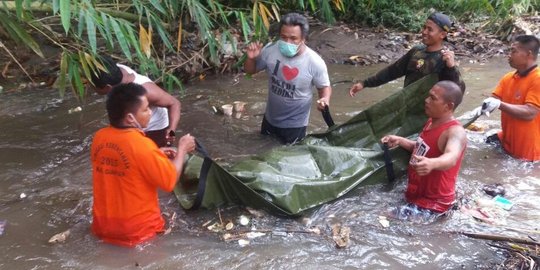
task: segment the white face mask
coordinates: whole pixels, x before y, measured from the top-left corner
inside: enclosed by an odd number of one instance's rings
[[[133,121],[134,127],[140,129],[140,130],[144,129],[142,127],[133,114],[130,113],[127,115],[131,117]]]

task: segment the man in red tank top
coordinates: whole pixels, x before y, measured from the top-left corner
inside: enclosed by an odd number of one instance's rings
[[[424,217],[446,212],[453,205],[455,198],[455,184],[467,142],[465,130],[454,117],[454,111],[462,100],[462,93],[458,85],[451,81],[440,81],[431,88],[425,102],[425,112],[429,118],[416,141],[394,135],[385,136],[380,140],[390,147],[400,146],[412,153],[408,170],[408,184],[405,196],[408,204],[405,209],[398,209],[398,218],[409,219],[414,212],[422,213]]]

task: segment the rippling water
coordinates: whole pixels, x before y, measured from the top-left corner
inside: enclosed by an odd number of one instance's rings
[[[455,211],[449,216],[430,224],[423,224],[390,220],[390,227],[383,228],[378,220],[389,208],[402,202],[406,181],[402,178],[392,190],[380,185],[359,188],[342,198],[305,213],[301,218],[289,219],[268,215],[254,216],[241,207],[235,207],[187,212],[181,210],[172,194],[161,193],[160,199],[163,211],[172,226],[171,233],[131,250],[100,243],[90,233],[92,188],[89,149],[93,133],[107,124],[102,96],[91,96],[81,112],[67,113],[79,104],[72,98],[61,99],[56,92],[46,89],[33,89],[22,92],[4,92],[0,101],[0,219],[7,222],[0,244],[0,269],[115,269],[119,268],[176,269],[202,268],[339,269],[349,268],[380,269],[488,269],[505,258],[501,252],[488,246],[486,241],[467,238],[456,232],[463,231],[525,237],[521,231],[538,229],[540,218],[539,204],[540,170],[538,163],[530,163],[514,160],[498,149],[483,143],[485,133],[468,132],[469,143],[457,186],[459,200],[465,204],[483,196],[482,185],[500,183],[506,187],[506,197],[516,204],[501,220],[504,224],[492,225],[477,221],[461,211]],[[214,158],[224,165],[276,146],[275,142],[258,134],[266,97],[266,77],[261,74],[249,79],[239,76],[214,77],[188,86],[186,95],[181,97],[182,105],[181,134],[189,132],[201,140]],[[494,60],[486,65],[463,64],[462,68],[468,88],[464,103],[457,111],[458,115],[478,106],[504,73],[510,69],[504,60]],[[353,99],[348,96],[348,84],[337,84],[334,89],[331,106],[336,123],[340,123],[393,92],[403,83],[399,80],[380,88],[364,90]],[[220,234],[207,230],[206,226],[219,221],[220,217],[224,222],[233,221],[239,230],[256,229],[267,233],[242,246],[236,241],[223,241]],[[381,67],[368,67],[330,66],[332,81],[364,77]],[[229,117],[214,114],[212,107],[236,100],[248,102],[246,114]],[[337,224],[351,228],[350,245],[344,249],[337,249],[331,237],[332,226]],[[321,115],[313,111],[308,132],[325,131]],[[499,114],[477,121],[486,127],[486,134],[499,127]],[[53,245],[46,243],[50,237],[68,229],[72,232],[65,243]],[[251,217],[250,226],[238,228],[237,219],[241,214]],[[320,228],[320,235],[302,232],[313,227]]]

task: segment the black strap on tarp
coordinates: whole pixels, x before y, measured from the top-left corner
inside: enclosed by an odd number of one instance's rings
[[[383,143],[382,147],[383,151],[383,155],[385,163],[385,165],[387,176],[389,183],[391,183],[395,181],[395,177],[394,172],[392,158],[391,158],[389,149],[387,143]]]
[[[210,167],[213,162],[204,146],[197,140],[195,140],[196,146],[196,151],[203,155],[204,159],[201,168],[200,172],[198,185],[196,197],[192,206],[187,210],[196,210],[201,206],[203,199],[206,187],[206,182],[208,174]]]
[[[329,106],[327,105],[325,105],[324,109],[322,111],[322,115],[325,122],[328,126],[329,127],[331,127],[335,125],[335,124],[333,120],[329,110]]]

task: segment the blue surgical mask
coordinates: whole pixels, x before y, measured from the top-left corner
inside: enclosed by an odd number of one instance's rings
[[[280,40],[278,40],[278,46],[280,51],[284,56],[288,57],[292,57],[296,55],[298,51],[298,49],[300,45],[298,45],[290,43]]]

